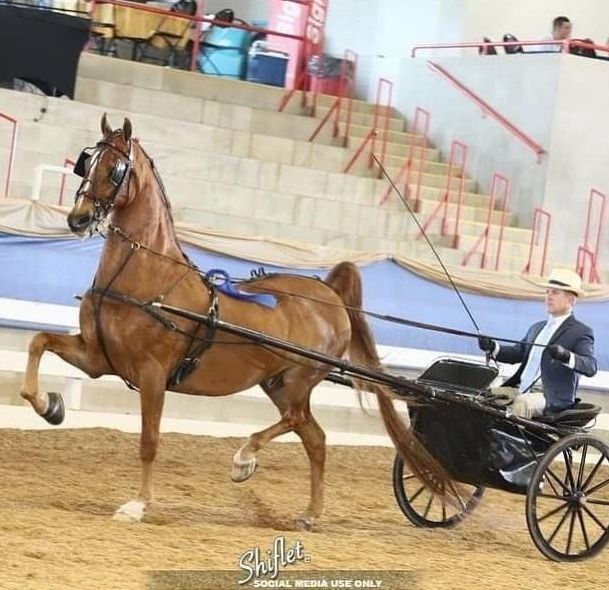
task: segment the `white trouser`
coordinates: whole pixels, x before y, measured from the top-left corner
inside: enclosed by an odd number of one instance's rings
[[[529,419],[537,417],[543,414],[546,406],[546,400],[542,390],[538,389],[521,394],[518,391],[518,389],[510,387],[500,387],[491,389],[493,393],[506,395],[514,398],[511,407],[512,414],[524,418]]]

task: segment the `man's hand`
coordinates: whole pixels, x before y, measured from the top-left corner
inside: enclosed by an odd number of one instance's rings
[[[485,336],[478,336],[478,344],[480,349],[484,352],[489,354],[493,353],[496,347],[496,342],[490,338]]]
[[[570,352],[562,346],[556,344],[548,346],[548,350],[552,358],[559,361],[564,363],[568,363],[570,359]]]

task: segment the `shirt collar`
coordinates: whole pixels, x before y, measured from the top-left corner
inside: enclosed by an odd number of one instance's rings
[[[572,311],[568,313],[563,315],[557,316],[548,315],[548,323],[552,323],[556,326],[562,325],[561,324],[572,315]]]

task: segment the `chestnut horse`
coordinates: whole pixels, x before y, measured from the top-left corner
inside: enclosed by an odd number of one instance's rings
[[[57,424],[63,420],[64,410],[60,394],[39,392],[38,370],[42,354],[49,350],[94,378],[114,373],[139,390],[141,409],[140,453],[143,478],[138,496],[117,509],[115,518],[139,522],[153,498],[153,465],[159,441],[159,430],[166,389],[192,395],[225,396],[259,384],[281,413],[278,422],[250,436],[234,457],[231,476],[236,483],[248,479],[256,468],[256,453],[267,443],[283,433],[294,432],[301,438],[310,462],[310,502],[296,522],[307,530],[322,513],[325,434],[311,413],[309,400],[313,387],[325,379],[330,367],[219,332],[214,332],[190,320],[170,318],[143,302],[159,301],[199,313],[217,313],[222,319],[337,358],[347,354],[351,361],[381,370],[370,329],[361,313],[362,291],[360,273],[352,263],[339,263],[324,280],[290,275],[271,275],[247,282],[242,287],[249,292],[278,292],[276,308],[234,299],[216,291],[187,259],[177,241],[169,202],[154,165],[133,135],[130,121],[126,118],[122,128],[113,132],[103,115],[101,122],[103,138],[78,160],[83,179],[68,217],[69,228],[80,237],[103,231],[106,238],[94,282],[83,298],[80,307],[80,333],[72,336],[40,332],[32,338],[21,394],[46,421]],[[418,441],[393,406],[392,392],[381,385],[365,385],[377,394],[382,419],[394,444],[416,474],[435,490],[447,490],[448,476]]]

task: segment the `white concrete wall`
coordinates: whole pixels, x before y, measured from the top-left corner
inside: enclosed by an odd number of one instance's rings
[[[534,40],[549,36],[551,32],[551,23],[556,16],[566,16],[573,22],[573,38],[590,38],[603,45],[609,34],[609,2],[603,0],[467,0],[463,17],[463,40],[477,41],[486,36],[496,41],[501,40],[504,34],[509,32],[521,40],[528,39]]]
[[[609,167],[607,157],[609,153],[609,120],[607,113],[609,102],[609,62],[566,56],[562,61],[553,125],[548,166],[548,181],[543,205],[553,214],[554,221],[552,247],[558,259],[575,263],[577,247],[583,239],[587,202],[590,188],[594,187],[609,195]],[[600,261],[601,270],[609,270],[609,241],[605,238]]]
[[[400,91],[396,98],[396,107],[411,120],[416,106],[431,111],[431,139],[447,157],[453,138],[468,144],[467,174],[476,179],[484,190],[489,191],[492,175],[496,171],[506,174],[511,179],[511,209],[517,213],[522,224],[530,221],[532,208],[543,201],[547,171],[547,161],[538,162],[534,152],[518,141],[492,118],[484,118],[479,108],[445,80],[428,68],[428,59],[402,59],[400,74]],[[433,58],[441,65],[547,150],[550,144],[555,95],[557,90],[561,55],[544,55],[480,57],[476,56]]]
[[[398,86],[401,59],[410,54],[413,45],[424,42],[433,43],[440,41],[449,41],[461,38],[461,20],[466,0],[382,0],[330,0],[326,33],[326,52],[341,56],[346,48],[359,54],[358,97],[374,99],[379,76],[388,77]]]
[[[270,9],[271,3],[267,0],[204,0],[204,7],[206,14],[215,13],[222,9],[229,8],[233,9],[235,16],[250,23],[255,20],[268,20],[270,13]]]

